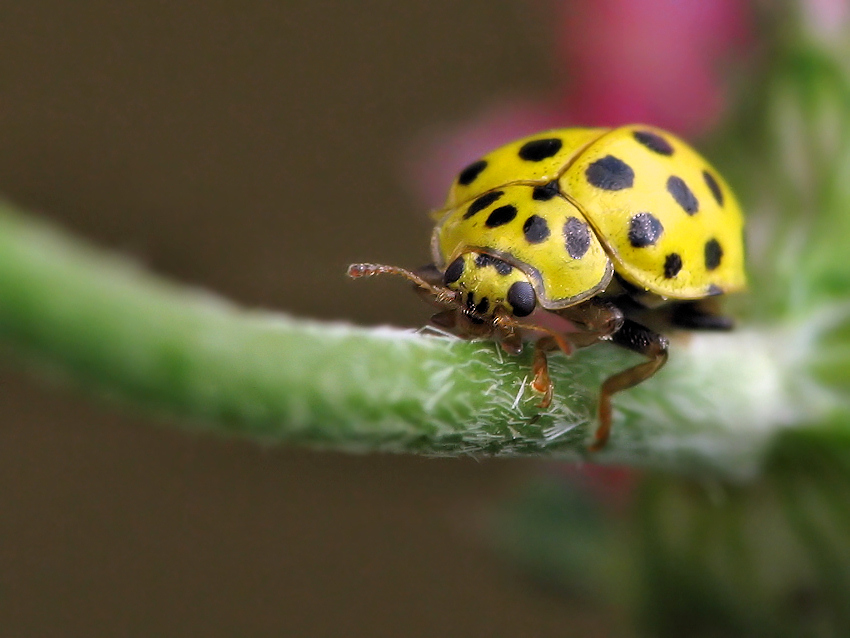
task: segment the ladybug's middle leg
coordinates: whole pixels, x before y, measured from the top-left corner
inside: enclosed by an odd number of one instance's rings
[[[611,342],[648,357],[649,361],[643,362],[613,375],[604,381],[600,391],[598,413],[599,422],[590,451],[597,451],[604,447],[610,435],[612,416],[611,398],[613,394],[634,386],[651,377],[664,365],[668,357],[668,340],[663,336],[633,321],[626,319],[619,330],[609,337]]]

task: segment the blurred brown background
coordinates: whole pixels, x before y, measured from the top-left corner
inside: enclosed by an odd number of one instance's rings
[[[241,301],[311,317],[416,326],[427,320],[427,308],[396,281],[352,283],[342,276],[348,262],[365,259],[414,266],[426,261],[429,224],[405,173],[419,137],[434,126],[468,119],[499,96],[545,94],[548,71],[546,5],[519,1],[376,0],[356,2],[0,2],[0,193],[101,244],[133,255],[154,270]],[[0,614],[3,636],[89,635],[488,636],[599,635],[600,626],[590,613],[535,586],[485,547],[480,523],[486,510],[537,470],[536,463],[338,455],[274,449],[177,433],[23,375],[7,362],[0,370]]]

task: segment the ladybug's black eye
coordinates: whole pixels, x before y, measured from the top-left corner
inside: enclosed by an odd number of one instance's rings
[[[444,274],[444,284],[447,285],[454,283],[461,277],[464,271],[464,262],[462,257],[457,257],[447,268]]]
[[[507,300],[510,304],[513,310],[513,314],[518,317],[523,317],[532,313],[536,305],[536,296],[532,285],[526,281],[517,281],[510,286],[507,295]]]

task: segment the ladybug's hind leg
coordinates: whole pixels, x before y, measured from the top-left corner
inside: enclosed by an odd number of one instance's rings
[[[600,391],[598,413],[599,422],[590,451],[597,451],[603,448],[607,442],[610,434],[612,418],[611,396],[616,393],[634,386],[651,377],[664,365],[668,357],[668,342],[665,337],[633,321],[625,319],[621,328],[609,338],[613,343],[648,357],[648,361],[636,365],[613,375],[604,381]]]

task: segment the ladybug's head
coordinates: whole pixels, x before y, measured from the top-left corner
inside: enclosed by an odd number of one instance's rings
[[[467,251],[457,257],[442,271],[432,264],[414,272],[393,266],[362,263],[349,265],[348,274],[353,278],[367,277],[383,274],[392,274],[404,277],[415,284],[417,292],[441,311],[431,318],[435,325],[448,330],[463,338],[495,338],[507,351],[515,353],[521,351],[523,339],[534,339],[545,336],[553,337],[563,351],[568,352],[572,349],[564,339],[564,334],[577,331],[576,325],[547,311],[538,304],[535,290],[524,272],[501,259],[480,251]]]
[[[484,252],[467,251],[455,258],[446,268],[442,275],[442,284],[459,295],[458,300],[463,312],[473,321],[487,321],[501,310],[513,317],[525,317],[531,314],[537,305],[537,298],[533,287],[524,272],[501,259]]]

